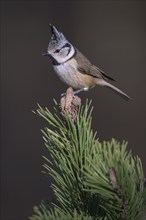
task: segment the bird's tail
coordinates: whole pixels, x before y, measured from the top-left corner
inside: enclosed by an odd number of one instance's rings
[[[113,91],[126,100],[127,101],[132,99],[125,93],[116,87],[109,83],[105,81],[103,81],[102,86],[105,86]]]

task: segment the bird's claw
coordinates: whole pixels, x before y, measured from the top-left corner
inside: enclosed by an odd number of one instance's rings
[[[61,93],[60,97],[61,96],[62,97],[66,96],[66,93]]]
[[[66,93],[62,93],[60,96],[61,98],[66,96],[67,94]],[[77,91],[73,92],[73,97],[74,97],[78,94],[75,92]]]

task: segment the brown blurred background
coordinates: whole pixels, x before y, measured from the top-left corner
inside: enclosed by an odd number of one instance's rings
[[[83,104],[86,98],[93,100],[94,109],[93,116],[93,128],[98,131],[99,140],[109,140],[113,137],[120,141],[124,139],[129,141],[128,148],[131,149],[134,155],[138,155],[142,159],[144,168],[146,152],[145,147],[145,55],[145,1],[1,1],[1,129],[1,220],[26,220],[32,213],[32,209],[35,204],[39,204],[42,199],[51,201],[53,196],[49,187],[51,180],[41,173],[43,161],[42,155],[46,153],[40,129],[45,125],[43,121],[30,111],[37,109],[37,102],[41,105],[52,109],[53,103],[53,98],[59,100],[60,94],[65,91],[67,87],[60,81],[54,73],[52,68],[51,61],[41,55],[46,51],[50,35],[49,23],[56,25],[75,46],[80,50],[95,64],[100,68],[116,79],[116,85],[132,97],[132,101],[127,102],[112,92],[105,88],[96,88],[88,92],[80,94]]]

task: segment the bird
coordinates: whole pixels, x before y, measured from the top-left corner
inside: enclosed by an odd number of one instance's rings
[[[124,92],[110,83],[109,84],[108,80],[112,81],[116,81],[111,77],[106,74],[106,73],[96,66],[90,62],[88,58],[85,56],[75,47],[69,42],[62,32],[59,31],[54,25],[50,24],[51,32],[51,37],[48,45],[47,52],[42,55],[44,56],[48,56],[52,61],[54,70],[62,81],[66,83],[66,84],[74,89],[74,95],[78,94],[78,93],[83,91],[87,91],[97,85],[106,87],[117,93],[119,95],[126,100],[130,100],[131,98]]]

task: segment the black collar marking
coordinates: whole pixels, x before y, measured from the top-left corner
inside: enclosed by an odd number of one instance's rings
[[[57,59],[54,59],[50,54],[50,58],[52,61],[54,66],[55,65],[60,65],[60,63],[55,60]]]

